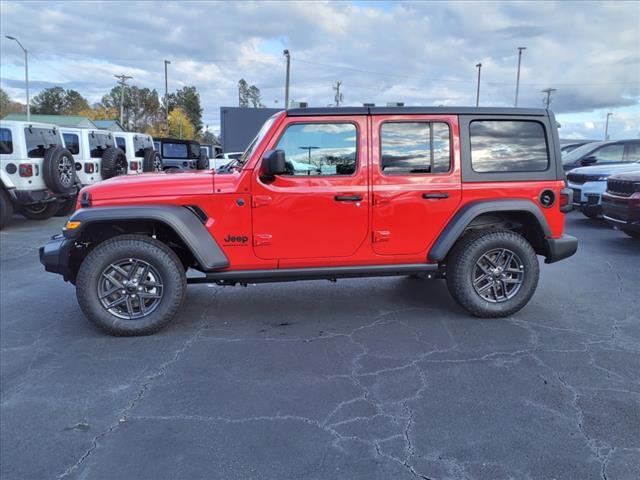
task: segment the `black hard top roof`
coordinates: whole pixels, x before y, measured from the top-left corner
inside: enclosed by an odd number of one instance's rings
[[[545,116],[548,114],[547,110],[540,108],[505,108],[483,107],[435,107],[409,106],[407,107],[334,107],[312,108],[297,108],[287,110],[287,116],[294,116],[351,115],[399,115],[403,114],[454,115],[506,115]]]
[[[198,143],[197,141],[193,140],[181,139],[165,137],[153,137],[153,141],[157,141],[169,143],[176,143],[191,144]]]

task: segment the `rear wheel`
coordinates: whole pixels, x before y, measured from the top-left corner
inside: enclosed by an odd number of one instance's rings
[[[9,222],[13,214],[13,205],[9,197],[4,189],[0,188],[0,229],[4,228]]]
[[[209,160],[207,156],[203,153],[201,153],[196,163],[196,168],[199,170],[204,170],[209,168]]]
[[[156,332],[168,324],[174,316],[182,303],[186,292],[186,276],[181,262],[175,253],[164,244],[152,238],[141,235],[122,235],[106,241],[98,246],[85,258],[80,267],[76,283],[76,291],[79,304],[84,313],[95,325],[113,335],[122,336],[145,335]]]
[[[627,235],[635,239],[636,239],[640,240],[640,232],[636,231],[628,230],[629,229],[624,229],[623,232]]]
[[[447,259],[447,285],[451,294],[460,305],[475,316],[482,317],[502,317],[510,315],[518,311],[526,305],[535,291],[539,275],[539,267],[535,251],[523,237],[514,232],[506,230],[494,230],[482,232],[470,233],[459,240]]]
[[[20,207],[19,212],[21,214],[25,217],[29,219],[36,220],[43,220],[47,219],[51,217],[57,212],[58,208],[58,202],[49,202],[47,203],[42,203],[27,205]]]

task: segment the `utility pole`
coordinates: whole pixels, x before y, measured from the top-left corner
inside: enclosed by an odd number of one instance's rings
[[[28,65],[28,51],[26,50],[18,39],[12,36],[6,35],[6,39],[14,40],[24,52],[25,66],[25,78],[26,100],[26,104],[27,122],[30,122],[30,105],[29,88]]]
[[[289,96],[290,74],[290,53],[288,49],[287,49],[282,52],[286,59],[286,68],[285,91],[285,110],[289,109]]]
[[[546,109],[548,109],[551,102],[551,93],[557,91],[557,89],[552,88],[549,88],[542,90],[541,93],[546,93],[546,97],[547,98],[543,99],[543,105],[544,103]]]
[[[123,127],[124,126],[123,119],[123,108],[124,94],[124,90],[126,86],[126,81],[133,78],[132,76],[128,76],[123,74],[121,75],[115,75],[113,76],[119,79],[119,84],[121,88],[120,111],[120,123]]]
[[[168,108],[169,110],[168,101],[168,70],[167,66],[172,63],[168,60],[164,60],[165,85],[165,95],[164,99],[165,107],[165,120],[168,131],[168,117],[169,113]]]
[[[339,107],[343,99],[343,95],[340,91],[340,88],[342,83],[341,81],[337,81],[335,86],[332,88],[336,91],[335,98],[335,107]]]
[[[604,141],[608,141],[609,140],[608,129],[609,121],[609,117],[613,115],[613,113],[612,112],[608,112],[606,118],[605,130]]]
[[[477,87],[476,106],[477,107],[479,107],[479,99],[480,87],[481,69],[482,65],[483,64],[479,63],[475,65],[478,69]]]
[[[515,107],[519,106],[518,105],[519,84],[520,80],[520,73],[521,65],[522,51],[527,49],[526,48],[528,47],[518,47],[518,57],[517,78],[516,84],[515,99]]]

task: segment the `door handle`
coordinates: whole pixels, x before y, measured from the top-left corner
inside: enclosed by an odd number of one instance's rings
[[[449,194],[445,192],[426,192],[422,194],[422,198],[425,199],[445,199],[449,197]]]
[[[362,196],[360,195],[337,195],[333,197],[336,201],[347,202],[357,202],[362,201]]]

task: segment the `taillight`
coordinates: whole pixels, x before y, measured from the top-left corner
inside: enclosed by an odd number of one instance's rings
[[[563,188],[560,192],[560,197],[559,208],[562,213],[566,213],[570,212],[573,208],[572,197],[573,193],[572,189],[568,188]]]
[[[139,162],[135,161],[132,161],[131,160],[130,165],[131,170],[138,170],[139,168]]]
[[[85,171],[85,173],[93,173],[94,171],[94,164],[92,163],[85,163],[84,169]]]
[[[32,177],[33,175],[33,165],[31,164],[20,164],[19,167],[19,176],[22,177]]]

